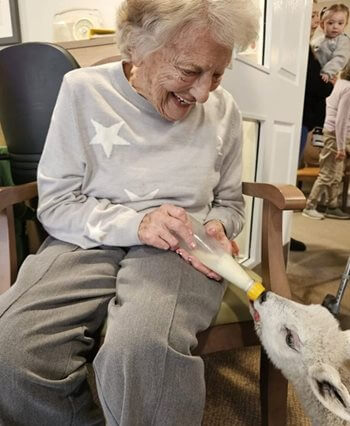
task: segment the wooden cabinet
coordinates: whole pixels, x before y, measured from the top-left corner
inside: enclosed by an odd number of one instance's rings
[[[69,51],[74,57],[77,61],[81,67],[89,66],[94,64],[108,57],[115,57],[116,61],[120,59],[120,56],[118,48],[116,44],[116,39],[115,35],[108,35],[106,36],[102,36],[90,39],[91,40],[85,40],[62,42],[55,43],[63,47]]]

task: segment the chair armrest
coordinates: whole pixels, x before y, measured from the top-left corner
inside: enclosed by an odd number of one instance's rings
[[[38,194],[36,181],[26,184],[14,186],[0,187],[0,294],[8,289],[15,279],[17,274],[17,258],[16,247],[15,228],[13,212],[13,205],[35,198]]]
[[[35,198],[38,194],[37,185],[35,181],[30,183],[13,186],[0,187],[0,211],[1,211],[15,204]]]
[[[305,198],[302,192],[297,188],[291,185],[277,185],[262,183],[243,182],[243,194],[263,199],[262,228],[262,275],[265,287],[273,291],[286,297],[290,297],[290,291],[286,275],[282,241],[282,214],[283,210],[287,210],[302,209],[305,204]],[[0,236],[1,256],[9,257],[5,262],[9,272],[10,252],[11,252],[12,271],[6,274],[6,285],[2,286],[0,281],[0,290],[9,287],[10,274],[13,277],[15,273],[13,261],[15,251],[13,228],[13,218],[12,207],[14,204],[35,198],[38,194],[36,181],[31,183],[9,187],[0,187],[0,221],[1,229]]]
[[[297,210],[305,208],[305,197],[301,190],[294,186],[285,184],[283,185],[278,185],[263,183],[247,182],[243,182],[242,186],[242,190],[245,195],[247,195],[269,201],[270,202],[279,209],[284,210]]]
[[[261,236],[261,263],[262,269],[261,273],[264,285],[267,290],[271,290],[284,297],[291,298],[291,293],[286,273],[286,262],[283,249],[282,232],[283,210],[298,210],[304,208],[306,202],[304,194],[299,189],[292,185],[277,185],[262,183],[256,183],[244,182],[242,188],[243,194],[263,199],[262,223]]]

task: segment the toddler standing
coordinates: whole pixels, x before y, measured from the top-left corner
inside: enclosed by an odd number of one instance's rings
[[[313,186],[304,210],[303,215],[312,219],[322,219],[326,217],[338,219],[350,219],[350,215],[343,212],[338,205],[338,197],[341,181],[343,176],[346,154],[350,152],[350,61],[342,72],[340,79],[336,82],[332,94],[326,99],[326,117],[323,130],[324,136],[324,146],[321,151],[320,156],[320,172]],[[326,199],[327,207],[324,215],[316,210],[317,204],[319,197],[324,191],[326,194]]]
[[[348,22],[349,18],[349,8],[343,4],[335,4],[325,10],[321,17],[320,25],[325,34],[323,35],[312,42],[315,54],[322,67],[321,72],[321,76],[324,81],[327,82],[338,74],[348,62],[350,58],[350,38],[344,33],[344,29]]]

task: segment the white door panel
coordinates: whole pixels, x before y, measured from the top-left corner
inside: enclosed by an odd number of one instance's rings
[[[274,8],[273,16],[277,18],[275,22],[278,27],[279,36],[278,49],[276,64],[279,69],[279,73],[292,81],[296,81],[300,75],[300,58],[302,58],[302,53],[305,49],[305,41],[301,30],[305,27],[305,13],[305,2],[300,2],[293,0],[282,0],[275,3]],[[300,7],[302,4],[302,14],[300,14]],[[309,19],[307,19],[308,24],[309,26]]]
[[[226,71],[222,85],[232,93],[241,111],[245,122],[244,131],[244,180],[273,183],[295,183],[299,149],[308,48],[312,4],[312,0],[265,0],[265,28],[260,32],[265,38],[264,44],[260,42],[258,46],[264,45],[263,61],[250,54],[240,54],[234,59],[232,69]],[[246,211],[247,223],[245,231],[237,238],[241,249],[241,255],[246,265],[252,266],[260,262],[260,225],[259,220],[261,203],[257,201],[247,204]],[[289,238],[292,214],[284,214],[283,243],[288,242]],[[255,0],[262,4],[262,0]]]

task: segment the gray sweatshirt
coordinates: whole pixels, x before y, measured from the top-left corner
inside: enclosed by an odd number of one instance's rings
[[[95,67],[78,69],[68,73],[64,78],[52,118],[46,142],[38,169],[39,206],[38,217],[49,234],[58,239],[89,248],[103,245],[124,247],[141,244],[138,237],[138,227],[146,213],[166,203],[182,207],[204,223],[212,219],[218,219],[223,223],[229,238],[236,236],[243,227],[244,205],[241,190],[241,165],[242,133],[241,116],[231,95],[221,87],[212,92],[206,104],[197,104],[183,121],[170,122],[162,118],[150,103],[134,91],[124,75],[122,63],[113,63]]]
[[[350,38],[345,34],[341,34],[334,38],[329,38],[324,36],[324,35],[318,38],[314,41],[312,43],[316,56],[322,67],[321,72],[327,74],[331,77],[335,76],[339,71],[341,71],[348,62],[350,58]]]

